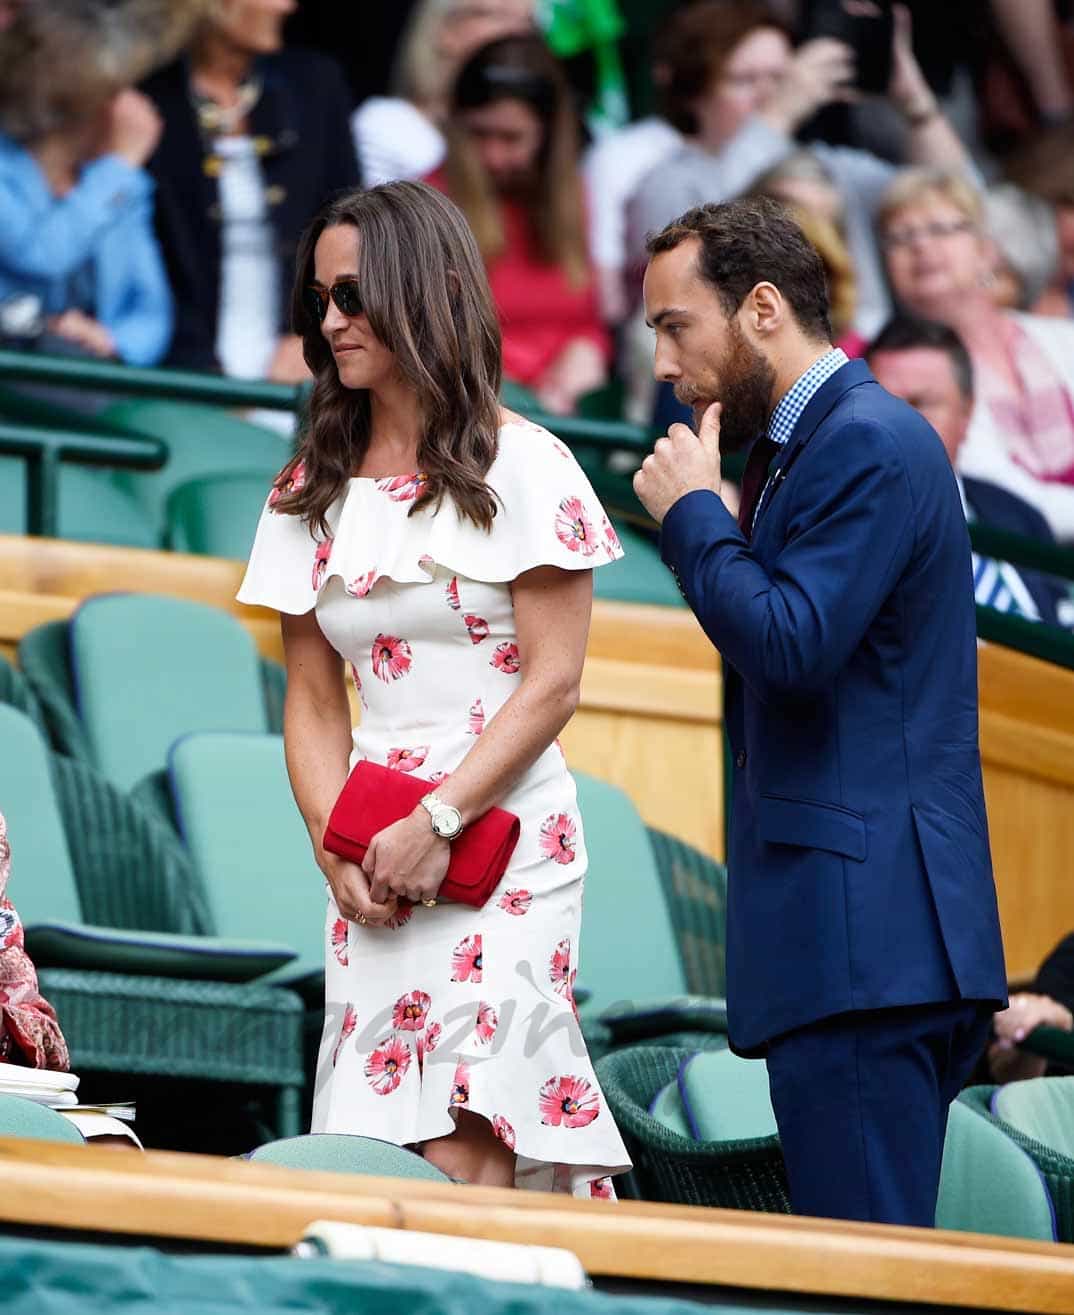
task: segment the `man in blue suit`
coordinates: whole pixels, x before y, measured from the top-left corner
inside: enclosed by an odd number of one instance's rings
[[[974,404],[973,364],[959,336],[948,326],[901,315],[889,322],[870,346],[866,357],[876,379],[887,391],[909,403],[935,427],[954,470],[966,517],[1019,536],[1055,542],[1049,525],[1037,509],[998,484],[958,474],[958,457],[970,425]],[[972,561],[976,603],[1056,626],[1065,624],[1070,603],[1063,583],[1040,573],[973,554]]]
[[[649,240],[644,306],[657,335],[655,371],[694,412],[698,432],[673,424],[635,477],[637,494],[662,527],[661,552],[706,632],[723,657],[732,763],[727,950],[729,1029],[736,1050],[765,1056],[794,1208],[798,1213],[932,1226],[948,1108],[985,1044],[991,1013],[1007,999],[978,746],[975,621],[968,536],[953,473],[937,434],[912,408],[882,391],[866,366],[831,348],[825,275],[816,252],[780,206],[765,200],[695,208]],[[750,444],[738,523],[720,500],[720,454]]]

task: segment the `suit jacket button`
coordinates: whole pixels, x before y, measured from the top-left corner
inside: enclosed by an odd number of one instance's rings
[[[735,762],[737,768],[742,769],[745,767],[747,760],[747,754],[744,749],[740,749],[736,755]]]

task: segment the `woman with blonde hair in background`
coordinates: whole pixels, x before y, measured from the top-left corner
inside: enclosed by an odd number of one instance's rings
[[[960,452],[960,468],[967,474],[996,483],[1030,502],[1042,512],[1059,540],[1074,540],[1074,323],[1003,309],[995,295],[996,247],[989,234],[981,195],[959,175],[941,170],[920,169],[901,172],[884,196],[877,215],[878,233],[893,294],[900,306],[918,317],[946,324],[957,332],[969,351],[974,367],[976,400],[969,434]]]
[[[790,156],[761,177],[751,191],[756,195],[766,195],[784,203],[822,259],[828,284],[830,318],[834,343],[853,358],[863,355],[866,342],[852,327],[857,304],[857,282],[852,259],[846,242],[844,205],[834,180],[818,159],[806,150]]]
[[[500,335],[480,255],[463,215],[445,196],[422,183],[400,182],[346,195],[327,206],[307,233],[299,257],[293,312],[315,380],[303,445],[267,500],[239,599],[280,610],[288,676],[284,736],[292,785],[329,892],[326,926],[326,1010],[312,1130],[369,1135],[416,1148],[451,1177],[610,1198],[611,1178],[630,1163],[588,1057],[573,1002],[586,854],[575,788],[556,738],[576,707],[591,610],[593,568],[623,555],[617,539],[581,468],[558,439],[500,408]],[[422,800],[371,837],[361,867],[324,847],[325,825],[351,768],[360,762],[417,783]],[[521,835],[498,884],[481,907],[439,898],[456,841],[495,805],[517,817]],[[352,736],[343,665],[347,663],[363,712]]]
[[[352,115],[351,127],[367,185],[427,175],[442,164],[447,149],[443,129],[449,110],[451,87],[462,64],[477,48],[500,37],[534,32],[534,0],[418,0],[402,36],[393,77],[395,95],[368,97]]]
[[[143,75],[169,35],[168,9],[162,5],[77,5],[68,0],[37,0],[18,9],[0,40],[4,72],[0,84],[0,337],[59,352],[119,359],[138,365],[154,365],[164,354],[172,332],[173,302],[152,223],[154,188],[145,166],[160,137],[161,123],[150,102],[131,87]]]
[[[449,151],[444,168],[431,175],[428,181],[453,197],[470,223],[485,262],[503,333],[504,375],[534,392],[542,408],[555,414],[571,413],[580,397],[606,383],[611,355],[611,340],[600,316],[595,272],[589,255],[585,204],[579,167],[578,124],[570,93],[558,63],[539,36],[508,37],[482,47],[465,63],[454,85],[448,131]]]

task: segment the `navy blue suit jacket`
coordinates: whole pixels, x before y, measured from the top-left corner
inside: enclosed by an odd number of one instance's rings
[[[767,493],[748,544],[716,494],[700,490],[679,499],[663,522],[662,551],[704,629],[724,658],[733,777],[729,853],[727,964],[730,1037],[737,1050],[755,1051],[782,1032],[840,1013],[967,999],[1003,1001],[1006,982],[987,830],[978,742],[976,632],[968,535],[954,476],[938,436],[918,413],[880,388],[863,362],[844,365],[814,395],[776,463],[786,472]]]
[[[962,482],[968,507],[977,520],[1001,530],[1054,544],[1054,537],[1046,520],[1038,510],[1016,495],[993,483],[963,476]],[[1036,604],[1042,622],[1055,626],[1061,625],[1057,612],[1058,602],[1067,595],[1061,583],[1042,573],[1018,567],[1018,573]]]

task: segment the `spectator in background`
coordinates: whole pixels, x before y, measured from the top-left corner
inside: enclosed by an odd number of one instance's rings
[[[843,43],[824,38],[808,41],[793,52],[788,32],[759,0],[702,0],[683,9],[676,18],[678,56],[671,69],[670,86],[688,137],[680,151],[645,175],[628,206],[628,246],[633,264],[644,263],[644,236],[695,205],[726,200],[748,191],[758,177],[796,149],[792,135],[821,107],[853,98],[853,51]],[[858,302],[854,328],[869,338],[888,318],[889,303],[873,232],[874,210],[895,171],[892,165],[866,152],[816,142],[808,146],[834,178],[845,205],[847,239],[858,278]],[[894,70],[888,96],[907,122],[910,157],[915,161],[973,170],[965,149],[943,114],[914,57],[906,12],[899,8],[894,45]]]
[[[857,301],[857,281],[845,234],[845,217],[843,200],[830,175],[814,154],[804,150],[793,153],[760,178],[752,190],[755,195],[766,195],[784,203],[822,259],[828,284],[829,312],[834,345],[840,347],[850,357],[861,357],[866,341],[852,329]]]
[[[599,314],[595,279],[587,248],[586,215],[578,163],[577,123],[566,84],[554,57],[539,37],[509,37],[483,46],[464,65],[453,90],[447,164],[428,181],[448,192],[465,213],[485,261],[503,333],[504,376],[532,390],[544,409],[557,415],[570,413],[581,396],[606,382],[611,344]]]
[[[1038,1027],[1049,1027],[1068,1032],[1074,1031],[1074,934],[1070,933],[1061,940],[1042,963],[1029,990],[1012,994],[1007,1009],[997,1013],[993,1020],[993,1040],[987,1052],[988,1067],[993,1080],[1000,1083],[1043,1076],[1049,1071],[1048,1061],[1044,1058],[1018,1049],[1019,1044]],[[1057,1072],[1069,1072],[1068,1068],[1059,1068]]]
[[[17,10],[3,36],[3,77],[0,81],[0,335],[14,343],[150,366],[164,355],[172,330],[172,300],[152,225],[153,182],[143,167],[159,139],[160,121],[150,102],[129,86],[144,70],[148,45],[136,24],[126,24],[124,9],[40,1]]]
[[[1057,307],[1049,300],[1048,292],[1055,281],[1059,264],[1059,248],[1054,207],[1041,198],[1026,192],[1011,183],[1000,183],[989,188],[984,195],[985,229],[992,244],[993,266],[991,271],[993,299],[1001,309],[1065,315],[1066,311]]]
[[[878,215],[878,230],[894,295],[904,311],[951,326],[963,341],[974,364],[977,398],[967,440],[959,455],[961,472],[998,484],[1028,501],[1044,514],[1057,539],[1074,539],[1074,323],[1001,309],[994,297],[994,246],[985,231],[982,198],[963,178],[940,170],[908,170],[898,177],[884,197]]]
[[[679,149],[690,123],[678,121],[671,77],[678,62],[675,46],[683,25],[666,19],[656,34],[653,53],[652,78],[660,111],[628,124],[597,139],[584,154],[583,167],[590,210],[590,246],[596,268],[603,319],[615,326],[625,320],[631,309],[631,296],[628,286],[627,204],[644,176]]]
[[[1058,268],[1053,283],[1037,306],[1038,313],[1074,316],[1074,124],[1069,124],[1046,133],[1005,163],[1007,177],[1028,192],[1043,199],[1054,207],[1059,254]]]
[[[329,58],[311,52],[282,50],[282,23],[295,7],[295,0],[217,0],[198,29],[187,55],[161,70],[144,85],[164,120],[163,137],[149,164],[158,185],[156,223],[179,313],[169,363],[196,369],[218,369],[231,376],[295,382],[307,377],[300,339],[289,331],[287,299],[300,234],[328,196],[357,184],[359,173],[348,126],[349,98],[339,70]]]
[[[4,816],[0,813],[0,1062],[58,1071],[67,1071],[69,1067],[68,1049],[53,1008],[40,994],[34,965],[25,951],[22,924],[6,893],[11,871],[11,853]]]
[[[368,97],[354,113],[350,123],[367,186],[402,179],[418,179],[441,166],[447,149],[443,129],[448,113],[452,85],[463,63],[477,48],[502,37],[534,32],[533,0],[418,0],[403,34],[393,78],[397,95]]]
[[[891,321],[867,350],[867,360],[878,382],[891,393],[909,403],[924,416],[938,433],[955,473],[967,521],[977,520],[1013,534],[1055,542],[1045,519],[1034,507],[996,484],[958,474],[959,454],[969,427],[974,405],[973,368],[965,347],[954,330],[937,323],[901,318]],[[1040,574],[972,554],[975,600],[979,604],[1052,625],[1063,624],[1061,608],[1070,609],[1064,589]]]

